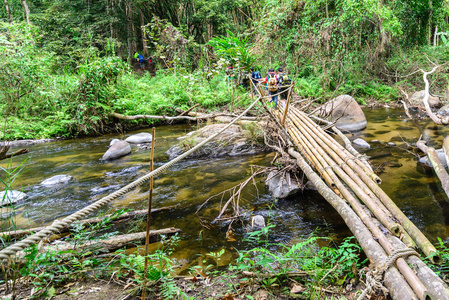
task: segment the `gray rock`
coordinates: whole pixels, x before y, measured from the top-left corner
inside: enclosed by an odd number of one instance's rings
[[[102,160],[114,160],[131,153],[131,146],[125,141],[119,141],[115,143],[114,143],[105,153],[102,158]]]
[[[3,206],[10,205],[22,200],[25,199],[26,195],[25,193],[18,191],[13,190],[10,190],[6,191],[1,191],[0,194],[0,207]]]
[[[304,184],[304,188],[305,190],[316,191],[318,190],[315,185],[312,181],[307,181],[305,185]]]
[[[255,154],[265,151],[265,147],[263,145],[255,144],[248,138],[249,132],[236,125],[232,125],[215,139],[188,156],[188,158],[201,158],[206,157],[211,158],[215,157],[244,155]],[[171,160],[192,148],[199,143],[205,140],[223,128],[226,124],[213,124],[202,128],[181,138],[180,144],[171,147],[166,153]]]
[[[118,139],[115,139],[111,140],[109,147],[110,146],[111,146],[115,144],[115,143],[121,141]]]
[[[443,149],[440,149],[436,150],[437,155],[439,159],[444,167],[445,168],[447,168],[448,167],[446,157]],[[433,167],[430,161],[427,156],[420,157],[419,162],[424,164],[430,167]]]
[[[251,218],[251,227],[253,230],[260,229],[266,227],[265,222],[265,220],[263,216],[259,215],[256,215]]]
[[[273,175],[277,172],[272,171],[268,176],[269,180],[266,182],[266,186],[270,195],[274,198],[282,199],[295,194],[299,193],[302,189],[301,184],[296,181],[296,179],[291,178],[289,174],[285,174],[287,175],[283,179],[281,174]],[[289,180],[291,184],[289,186]],[[282,185],[281,183],[282,180]]]
[[[65,184],[72,180],[73,178],[72,176],[66,175],[56,175],[41,182],[41,185],[49,187],[50,186],[58,185],[61,184]]]
[[[449,116],[449,104],[447,104],[445,105],[436,112],[436,114],[443,117],[448,116]]]
[[[367,124],[366,118],[362,110],[354,98],[348,95],[341,95],[336,98],[329,101],[320,107],[316,114],[320,117],[324,117],[329,116],[331,122],[337,120],[335,125],[338,129],[352,131],[359,131],[365,128]]]
[[[393,142],[388,142],[387,145],[391,146],[395,146],[397,145]]]
[[[413,94],[409,95],[409,100],[410,104],[412,107],[416,107],[423,104],[423,100],[425,95],[425,90],[421,90],[421,91],[414,92]],[[428,102],[430,107],[441,107],[441,102],[439,98],[440,97],[437,97],[430,95]]]
[[[131,136],[125,139],[126,142],[134,144],[149,143],[153,142],[152,141],[152,134],[144,132],[143,132]]]
[[[357,146],[363,148],[371,149],[369,148],[371,148],[369,144],[364,140],[360,138],[356,138],[358,139],[353,140],[352,143]]]

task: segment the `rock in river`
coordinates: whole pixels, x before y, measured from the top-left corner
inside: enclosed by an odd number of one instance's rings
[[[288,196],[296,194],[301,191],[301,184],[294,179],[290,177],[289,173],[286,173],[286,176],[283,178],[282,174],[277,174],[274,171],[269,173],[268,178],[269,179],[266,183],[266,188],[267,186],[268,191],[272,197],[280,199],[288,197]]]
[[[318,116],[321,117],[330,116],[330,121],[334,121],[337,120],[335,125],[338,129],[352,131],[357,131],[361,130],[365,128],[367,124],[366,118],[362,110],[354,98],[348,95],[342,95],[322,105],[319,111],[317,111]]]
[[[444,168],[447,168],[448,166],[446,159],[446,157],[443,149],[439,149],[435,151]],[[427,154],[419,159],[419,162],[427,165],[428,166],[433,168],[433,167],[430,161],[427,156]]]
[[[72,180],[73,178],[72,176],[68,175],[56,175],[41,182],[41,185],[49,187],[52,186],[61,184],[65,184]]]
[[[143,132],[131,136],[125,139],[126,142],[134,144],[149,143],[153,142],[152,141],[152,134],[144,132]]]
[[[112,160],[117,159],[123,156],[127,155],[131,153],[131,146],[125,141],[118,141],[113,144],[105,153],[102,158],[102,160]]]
[[[354,139],[352,143],[357,146],[361,148],[365,148],[369,149],[371,148],[369,144],[364,140],[360,138]]]
[[[19,201],[24,199],[26,196],[26,194],[22,192],[13,190],[8,190],[7,192],[5,191],[0,192],[0,206],[4,206],[13,204]]]
[[[210,157],[231,156],[255,154],[265,151],[265,147],[264,146],[254,142],[249,131],[243,129],[237,125],[231,125],[228,129],[196,151],[187,157],[191,158]],[[171,160],[192,148],[199,143],[205,140],[216,133],[228,124],[212,124],[204,127],[182,138],[180,144],[171,147],[166,153]]]

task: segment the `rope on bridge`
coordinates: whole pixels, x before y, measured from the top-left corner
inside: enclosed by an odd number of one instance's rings
[[[244,115],[259,102],[262,97],[258,97],[248,108],[219,131],[186,152],[151,172],[141,177],[111,194],[82,209],[60,221],[56,220],[50,225],[44,229],[0,251],[0,261],[7,259],[22,250],[32,245],[37,243],[51,234],[58,232],[62,227],[66,226],[83,217],[95,210],[128,192],[136,187],[141,185],[152,178],[161,173],[171,166],[194,152],[226,130]]]

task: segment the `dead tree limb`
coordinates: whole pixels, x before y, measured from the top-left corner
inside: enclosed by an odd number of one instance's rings
[[[103,240],[98,240],[90,241],[86,243],[80,245],[76,245],[68,243],[63,243],[52,245],[47,246],[40,250],[44,251],[50,250],[61,251],[66,251],[75,250],[79,251],[83,249],[100,249],[104,252],[112,252],[119,249],[130,246],[134,246],[145,241],[146,237],[146,232],[138,232],[140,233],[135,233],[116,236]],[[170,236],[181,231],[180,229],[174,228],[167,228],[163,229],[150,231],[150,242],[155,242],[160,240],[162,236]]]
[[[14,238],[12,239],[17,239],[32,233],[35,233],[42,230],[47,227],[38,227],[25,230],[19,230],[8,232],[0,232],[0,238],[7,239]],[[141,210],[127,212],[120,215],[112,220],[111,222],[116,223],[123,222],[128,220],[142,217],[142,218],[146,216],[148,211],[147,209]],[[110,214],[104,216],[87,219],[81,220],[74,224],[88,224],[92,225],[100,222],[107,218],[113,216]],[[155,213],[172,209],[177,207],[177,205],[171,206],[153,209],[152,208],[151,213]],[[59,233],[69,232],[74,226],[66,226],[60,229]]]
[[[426,154],[429,159],[430,163],[431,163],[436,174],[437,175],[446,194],[448,198],[449,196],[449,175],[446,171],[437,154],[434,148],[432,147],[427,147],[425,144],[426,142],[422,140],[419,140],[416,144],[417,147]]]
[[[423,101],[423,103],[425,107],[427,115],[437,124],[440,125],[448,125],[449,123],[449,116],[442,117],[438,116],[432,112],[429,104],[428,100],[430,96],[430,91],[429,93],[430,86],[429,82],[427,78],[427,75],[431,74],[442,65],[436,65],[431,71],[427,72],[421,69],[423,73],[423,79],[425,83],[425,95]]]
[[[193,121],[209,119],[214,118],[220,116],[227,116],[234,117],[237,115],[225,113],[212,114],[208,114],[200,115],[195,117],[187,116],[178,116],[174,117],[166,116],[146,115],[142,115],[126,116],[115,112],[110,115],[118,119],[127,120],[151,119],[164,120],[181,120],[181,119]],[[241,117],[242,120],[250,120],[254,121],[260,119],[257,117]]]

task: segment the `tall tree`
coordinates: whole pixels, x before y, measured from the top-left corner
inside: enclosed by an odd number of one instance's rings
[[[12,19],[10,8],[8,1],[9,0],[4,0],[5,6],[6,11],[9,23],[12,24],[13,20]]]

